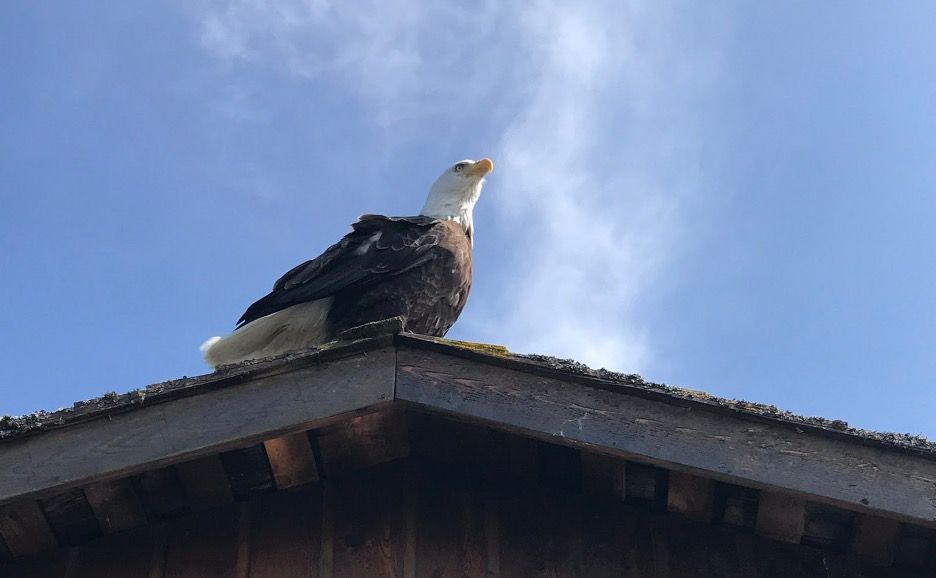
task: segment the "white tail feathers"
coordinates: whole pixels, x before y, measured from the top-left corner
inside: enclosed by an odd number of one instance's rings
[[[213,337],[205,341],[200,348],[206,363],[212,368],[304,349],[321,344],[331,338],[326,318],[333,298],[329,297],[289,307],[248,323],[224,337]]]
[[[202,353],[203,357],[208,364],[213,367],[212,363],[209,359],[209,352],[212,347],[223,338],[220,336],[214,336],[205,341],[199,348],[200,352]]]

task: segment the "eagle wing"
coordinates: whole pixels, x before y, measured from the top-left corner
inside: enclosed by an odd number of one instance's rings
[[[422,216],[412,217],[387,217],[379,215],[363,215],[352,227],[352,231],[318,257],[305,262],[290,270],[277,280],[271,292],[250,306],[237,322],[238,327],[287,307],[327,297],[349,288],[361,288],[424,264],[433,258],[432,248],[438,245],[441,236],[432,230],[437,219]]]

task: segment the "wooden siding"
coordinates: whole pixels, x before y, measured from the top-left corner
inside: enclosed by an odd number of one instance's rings
[[[923,576],[906,570],[874,567],[851,557],[831,555],[815,549],[780,543],[627,505],[544,489],[520,492],[474,484],[465,476],[438,475],[440,469],[409,461],[376,468],[342,482],[296,488],[183,517],[166,524],[113,534],[40,560],[22,562],[5,567],[3,575],[12,578],[123,576],[130,578],[367,577],[557,576],[678,577],[876,577]]]
[[[0,576],[14,578],[109,576],[158,578],[177,577],[378,577],[569,576],[779,578],[923,577],[936,570],[934,541],[925,529],[891,528],[886,536],[875,525],[882,521],[850,517],[825,506],[807,506],[799,524],[777,524],[764,512],[776,501],[742,487],[711,483],[645,465],[580,451],[429,415],[392,412],[357,417],[342,428],[330,426],[309,435],[324,466],[317,481],[298,486],[238,492],[244,499],[197,512],[191,502],[174,515],[146,506],[150,498],[141,499],[150,521],[144,526],[112,533],[35,558],[0,564]],[[124,486],[112,501],[89,499],[95,512],[125,509],[128,486],[159,496],[180,484],[173,476],[161,475]],[[260,479],[268,467],[226,458],[227,479]],[[84,513],[80,494],[54,501],[53,530],[61,534],[64,513]],[[758,534],[762,526],[784,528],[783,539],[816,546],[770,540]],[[49,504],[43,504],[40,519],[50,516]]]

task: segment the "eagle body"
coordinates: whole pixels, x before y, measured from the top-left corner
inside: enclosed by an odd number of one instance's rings
[[[405,331],[443,337],[454,323],[465,306],[472,282],[472,232],[471,210],[480,190],[480,182],[492,165],[488,159],[475,163],[486,163],[478,171],[477,188],[468,200],[467,212],[447,211],[408,217],[390,217],[378,215],[363,215],[352,226],[352,231],[317,257],[293,268],[276,281],[271,292],[251,305],[239,319],[236,330],[227,336],[211,338],[201,346],[206,362],[213,367],[304,349],[333,340],[344,331],[369,323],[401,316]],[[434,199],[432,190],[427,207]]]
[[[328,323],[334,334],[368,323],[398,316],[404,317],[406,331],[441,337],[451,328],[466,304],[472,278],[472,248],[470,239],[463,228],[456,222],[423,217],[391,218],[370,216],[356,224],[376,231],[365,238],[369,240],[380,234],[368,247],[368,252],[394,252],[401,263],[416,261],[412,266],[404,265],[399,273],[389,275],[382,281],[336,294],[328,315]]]

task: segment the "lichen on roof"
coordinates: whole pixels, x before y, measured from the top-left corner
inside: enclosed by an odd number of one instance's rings
[[[647,381],[637,374],[629,374],[612,371],[604,368],[594,369],[574,360],[535,354],[520,355],[519,357],[535,361],[560,372],[595,378],[609,383],[636,387],[662,393],[679,398],[710,403],[749,414],[772,418],[796,424],[839,432],[904,448],[936,454],[936,442],[929,440],[925,436],[906,433],[882,432],[853,427],[843,420],[826,418],[818,416],[804,416],[767,404],[719,397],[700,390],[678,387]]]
[[[437,344],[451,352],[458,351],[500,362],[518,362],[529,368],[531,363],[561,375],[584,377],[610,387],[619,386],[653,392],[677,399],[699,402],[744,414],[837,433],[904,449],[936,455],[936,444],[921,435],[871,431],[853,427],[841,420],[803,416],[766,404],[719,397],[702,391],[647,381],[637,374],[620,373],[603,368],[594,369],[574,360],[534,354],[516,354],[499,345],[414,336]],[[293,361],[314,359],[336,352],[355,352],[377,343],[390,344],[381,337],[329,343],[314,349],[222,367],[214,373],[190,378],[186,377],[154,384],[123,394],[108,392],[99,397],[77,402],[71,407],[51,412],[41,411],[21,416],[0,416],[0,440],[15,438],[35,432],[130,410],[180,395],[190,395],[201,388],[252,375],[269,367],[274,368]]]

